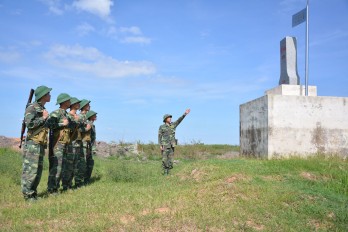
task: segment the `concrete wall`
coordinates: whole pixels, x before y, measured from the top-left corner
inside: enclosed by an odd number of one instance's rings
[[[265,95],[288,95],[301,96],[305,96],[305,86],[297,85],[281,85],[267,91],[266,90]],[[308,86],[308,96],[317,96],[317,87],[315,86]]]
[[[268,154],[269,158],[276,156],[292,155],[307,156],[315,153],[338,154],[342,156],[348,156],[348,98],[326,97],[283,96],[281,95],[268,95],[268,125],[269,129],[268,136]]]
[[[304,157],[310,155],[318,153],[331,154],[337,154],[343,157],[348,157],[348,98],[328,97],[315,97],[280,95],[267,95],[253,101],[240,105],[240,138],[241,154],[267,158],[284,157],[292,155],[296,155]]]
[[[268,103],[267,96],[265,96],[252,101],[240,106],[240,142],[241,154],[247,156],[267,157],[268,150],[267,146],[268,136]]]

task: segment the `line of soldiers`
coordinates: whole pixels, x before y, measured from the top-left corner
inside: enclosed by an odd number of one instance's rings
[[[80,100],[65,93],[60,94],[57,98],[58,109],[49,114],[45,108],[45,104],[51,100],[50,93],[52,89],[45,86],[38,86],[35,91],[35,101],[27,106],[25,113],[25,123],[28,130],[23,151],[23,169],[21,181],[22,192],[26,200],[37,200],[37,189],[42,175],[43,165],[43,158],[45,154],[45,149],[49,146],[49,174],[47,188],[48,193],[53,194],[57,194],[61,186],[63,191],[76,187],[77,188],[89,184],[94,165],[93,155],[95,155],[96,149],[95,145],[96,137],[96,133],[94,123],[98,114],[90,109],[90,101],[85,99]],[[81,114],[76,114],[79,109]],[[75,185],[73,187],[73,179]],[[70,108],[69,112],[66,111]]]

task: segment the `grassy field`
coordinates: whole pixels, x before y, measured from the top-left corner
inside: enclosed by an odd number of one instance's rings
[[[47,180],[47,160],[45,156],[45,168],[39,190],[43,198],[34,203],[24,202],[20,190],[21,156],[18,152],[7,149],[0,149],[0,231],[7,231],[347,231],[348,225],[348,162],[333,158],[328,159],[322,158],[278,160],[269,161],[238,158],[234,159],[179,159],[171,175],[167,177],[161,175],[159,159],[153,159],[142,162],[112,158],[106,159],[97,159],[93,176],[94,182],[89,186],[55,196],[46,196],[45,191]]]
[[[235,153],[239,153],[239,146],[227,145],[206,145],[202,143],[196,142],[193,141],[191,144],[180,145],[175,148],[175,154],[176,158],[183,159],[195,160],[200,159],[219,158],[234,157]],[[151,160],[158,160],[159,156],[159,145],[153,143],[147,144],[142,143],[138,143],[138,149],[142,155],[146,157]]]

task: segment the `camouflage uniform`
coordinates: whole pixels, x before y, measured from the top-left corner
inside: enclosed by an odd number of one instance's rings
[[[63,183],[67,183],[67,188],[72,188],[72,183],[75,173],[76,168],[77,170],[77,162],[81,152],[79,151],[81,150],[80,146],[81,136],[79,131],[80,121],[76,121],[73,115],[69,114],[68,114],[70,121],[75,123],[75,127],[71,127],[70,137],[70,141],[67,147],[67,153],[66,158],[63,163],[64,163],[64,169],[62,175],[62,181]]]
[[[94,162],[93,155],[95,155],[96,151],[96,136],[95,125],[92,124],[94,123],[89,121],[88,123],[91,125],[91,129],[90,132],[91,136],[91,140],[90,142],[86,142],[88,143],[87,148],[88,148],[86,152],[86,167],[85,180],[84,180],[87,185],[90,181],[94,165]]]
[[[186,115],[184,114],[176,121],[170,124],[165,123],[159,127],[158,138],[158,143],[163,147],[162,156],[162,165],[164,172],[164,174],[168,174],[169,170],[173,168],[173,160],[174,150],[177,143],[175,136],[176,127],[180,124],[185,117]],[[164,122],[167,117],[171,117],[171,115],[165,115],[164,118]]]
[[[63,126],[63,119],[68,119],[68,115],[66,110],[60,108],[52,112],[50,116],[49,120],[57,122],[55,123],[50,123],[51,127],[50,129],[53,130],[53,138],[52,140],[54,148],[53,153],[53,163],[51,169],[49,170],[48,187],[47,189],[49,193],[57,192],[60,186],[60,182],[62,178],[62,172],[65,168],[63,164],[67,159],[67,147],[70,140],[70,130],[69,126],[73,126],[70,122],[68,126]],[[62,183],[64,189],[68,188],[69,182],[68,184],[67,179],[64,179]]]
[[[43,158],[45,153],[45,149],[47,145],[47,131],[48,131],[45,127],[45,121],[43,117],[43,112],[46,108],[39,102],[35,102],[27,107],[25,113],[25,121],[28,131],[25,145],[23,151],[23,170],[21,180],[22,193],[23,193],[25,199],[36,198],[37,192],[37,188],[39,184],[41,178],[43,167]]]
[[[90,138],[90,130],[86,131],[87,120],[86,116],[87,115],[82,113],[79,116],[81,126],[79,128],[79,132],[81,136],[80,140],[76,142],[76,145],[80,146],[79,149],[79,155],[74,175],[75,177],[75,183],[76,187],[80,187],[84,184],[84,180],[87,167],[86,166],[86,155],[88,150],[86,138],[89,136]]]

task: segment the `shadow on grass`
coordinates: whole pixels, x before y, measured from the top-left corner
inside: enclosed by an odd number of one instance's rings
[[[100,175],[95,176],[91,177],[91,178],[88,184],[86,184],[87,186],[92,184],[101,180],[102,176]]]
[[[96,175],[98,176],[93,176],[90,180],[88,184],[82,185],[84,186],[88,186],[101,180],[102,176],[100,175]],[[46,190],[42,192],[37,194],[37,197],[42,198],[48,198],[48,197],[53,194],[51,194]],[[69,190],[73,190],[75,191],[79,189],[80,188],[82,187],[75,187],[75,186]],[[59,194],[63,194],[67,191],[65,191],[61,189],[60,190],[58,193]]]

